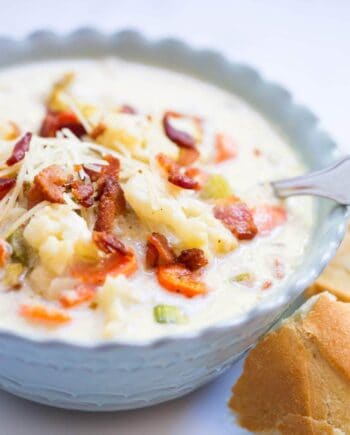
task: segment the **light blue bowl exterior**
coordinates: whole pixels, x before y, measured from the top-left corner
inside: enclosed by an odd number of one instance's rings
[[[36,341],[5,332],[0,332],[0,385],[3,389],[25,398],[53,406],[90,411],[121,410],[147,406],[182,396],[215,378],[233,363],[256,341],[319,274],[334,254],[344,234],[348,209],[320,199],[317,203],[315,233],[302,266],[296,272],[279,296],[271,300],[267,300],[249,312],[229,322],[211,327],[180,338],[172,337],[135,345],[124,343],[112,343],[93,346],[79,346],[56,341]],[[230,62],[216,52],[195,50],[176,40],[148,41],[138,33],[129,31],[107,36],[89,29],[84,29],[63,38],[48,32],[39,32],[22,41],[0,39],[0,67],[31,61],[72,57],[101,57],[114,55],[124,58],[161,66],[193,75],[214,83],[241,96],[259,110],[290,138],[291,143],[311,168],[321,168],[332,162],[338,153],[335,145],[328,135],[318,129],[317,120],[309,111],[293,102],[289,93],[278,85],[263,80],[259,74],[250,67]]]

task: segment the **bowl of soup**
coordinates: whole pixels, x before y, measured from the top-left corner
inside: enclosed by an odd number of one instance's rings
[[[0,338],[2,353],[0,364],[0,387],[22,397],[57,407],[95,411],[139,408],[182,396],[219,375],[261,336],[322,270],[333,255],[343,235],[347,210],[329,201],[301,197],[282,200],[274,197],[270,181],[295,176],[333,162],[338,150],[330,138],[318,129],[316,119],[305,109],[296,105],[285,90],[262,79],[253,69],[227,61],[218,53],[195,50],[176,40],[150,42],[132,31],[108,36],[85,30],[63,37],[41,32],[21,42],[1,41],[2,53],[0,75]]]

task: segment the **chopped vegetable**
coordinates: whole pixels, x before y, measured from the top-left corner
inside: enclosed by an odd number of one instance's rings
[[[272,286],[272,282],[271,280],[268,280],[264,281],[261,288],[263,289],[261,290],[266,290],[270,288]]]
[[[245,285],[249,287],[253,285],[255,279],[253,275],[251,273],[247,272],[243,273],[241,273],[235,276],[233,279],[236,282]]]
[[[71,275],[86,284],[97,285],[102,285],[108,275],[115,276],[122,274],[129,276],[133,274],[137,269],[137,264],[136,257],[133,253],[129,252],[125,255],[120,254],[119,252],[116,252],[96,262],[78,262],[73,265],[70,270]]]
[[[255,207],[252,212],[253,214],[254,222],[258,230],[259,234],[263,235],[267,235],[273,231],[277,227],[285,223],[287,219],[287,213],[285,209],[281,206],[277,206],[271,205],[266,204]]]
[[[221,133],[220,133],[216,135],[215,146],[216,150],[215,161],[216,163],[220,163],[231,158],[232,158],[236,157],[237,153],[237,145],[229,135]]]
[[[159,284],[167,290],[172,292],[179,293],[189,298],[207,293],[207,289],[205,283],[199,280],[197,275],[181,264],[172,264],[158,267],[157,272],[157,277]]]
[[[74,307],[81,304],[85,302],[89,302],[93,300],[96,294],[96,287],[92,285],[80,284],[74,289],[70,290],[66,290],[62,292],[59,298],[59,301],[64,308],[69,308]]]
[[[11,249],[7,242],[3,240],[0,240],[0,267],[4,267],[7,262]]]
[[[25,304],[20,306],[20,315],[30,322],[42,323],[48,325],[54,326],[58,326],[63,324],[69,322],[71,319],[70,315],[62,310],[50,307],[46,307],[42,305],[27,305]]]
[[[33,253],[31,249],[25,240],[23,234],[23,228],[21,227],[11,234],[7,240],[10,245],[11,245],[12,249],[12,254],[11,256],[14,261],[19,262],[25,266],[28,266],[30,262],[30,258]]]
[[[3,282],[7,288],[17,289],[21,288],[24,275],[25,269],[22,263],[10,263],[5,266],[5,273]]]
[[[26,153],[29,149],[30,143],[32,137],[32,133],[28,132],[15,144],[15,145],[11,155],[6,162],[8,166],[11,166],[24,159]]]
[[[210,174],[207,179],[201,191],[200,196],[204,199],[218,199],[227,198],[231,196],[232,192],[229,184],[227,180],[224,176],[217,174]]]
[[[157,323],[166,324],[176,324],[183,323],[186,319],[178,307],[170,305],[156,305],[153,310],[154,318]]]
[[[50,110],[60,112],[65,111],[69,108],[66,103],[62,99],[62,93],[67,90],[67,89],[72,83],[74,79],[74,72],[68,72],[59,80],[54,84],[50,95],[47,103]]]

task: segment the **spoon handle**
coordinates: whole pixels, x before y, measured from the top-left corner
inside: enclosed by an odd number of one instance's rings
[[[297,177],[271,182],[274,192],[278,197],[283,198],[298,195],[314,195],[334,200],[343,205],[350,205],[350,156],[346,156],[328,168],[318,171],[313,172]]]

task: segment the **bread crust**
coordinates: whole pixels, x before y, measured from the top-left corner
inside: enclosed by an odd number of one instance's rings
[[[245,362],[243,373],[233,388],[233,396],[228,404],[238,415],[239,424],[253,432],[260,432],[288,434],[315,434],[350,433],[350,304],[337,301],[324,294],[319,297],[305,318],[300,316],[289,319],[278,329],[266,335],[249,354]]]

